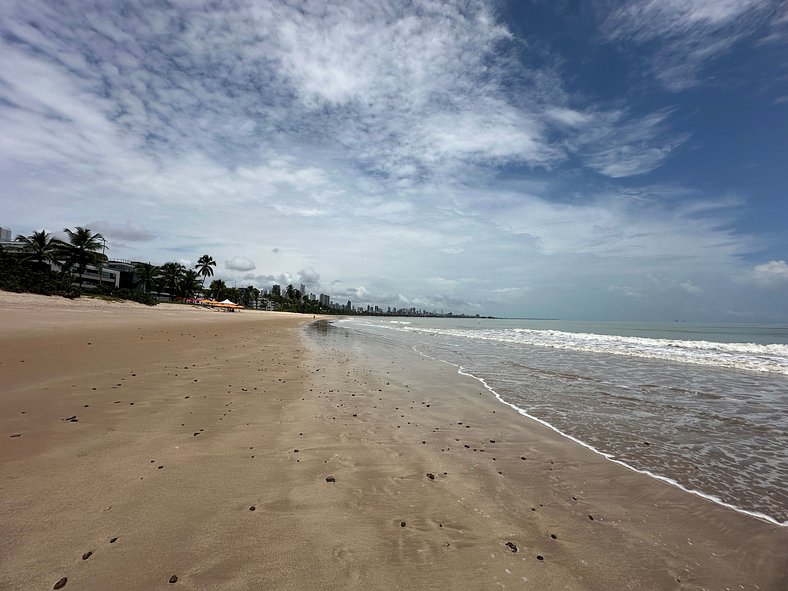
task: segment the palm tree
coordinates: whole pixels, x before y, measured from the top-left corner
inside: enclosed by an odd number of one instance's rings
[[[69,243],[65,244],[64,248],[65,260],[65,267],[69,269],[76,265],[79,276],[79,286],[82,287],[83,277],[85,269],[88,264],[97,264],[108,259],[103,253],[98,251],[105,247],[103,236],[99,233],[93,233],[88,227],[76,227],[73,231],[67,228],[64,229],[69,239]]]
[[[37,266],[46,267],[48,271],[51,271],[50,263],[55,259],[58,252],[63,247],[63,243],[45,230],[35,231],[29,236],[17,235],[16,241],[24,243],[23,250],[25,254],[22,259],[23,261],[32,260]]]
[[[198,260],[197,265],[195,265],[195,268],[202,277],[202,287],[204,287],[204,283],[207,277],[212,277],[214,274],[213,268],[211,268],[216,266],[216,262],[209,254],[203,254]]]
[[[226,298],[227,292],[227,287],[224,281],[220,279],[216,279],[210,284],[209,288],[210,296],[217,300],[222,300]]]
[[[160,273],[160,268],[150,263],[138,263],[135,269],[139,278],[136,283],[135,287],[142,286],[143,291],[147,293],[149,289],[154,288],[159,277]]]
[[[181,292],[185,297],[192,297],[197,293],[202,291],[203,283],[200,279],[200,274],[193,269],[186,269],[182,275]]]
[[[167,262],[161,266],[160,270],[161,280],[162,284],[166,287],[170,297],[171,302],[175,293],[177,293],[183,281],[185,267],[179,263],[175,262]]]

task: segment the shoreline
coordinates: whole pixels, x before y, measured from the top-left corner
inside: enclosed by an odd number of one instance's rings
[[[736,513],[610,462],[480,392],[478,379],[387,343],[350,338],[341,330],[321,330],[310,317],[254,311],[231,315],[110,303],[83,305],[0,293],[0,318],[9,328],[0,340],[7,353],[0,367],[5,390],[0,397],[0,517],[7,528],[0,547],[0,576],[11,589],[48,589],[64,576],[77,589],[169,588],[172,574],[184,588],[361,589],[371,588],[484,589],[499,586],[519,588],[618,589],[780,588],[786,582],[788,538],[783,528]]]
[[[456,368],[458,374],[470,377],[479,381],[487,390],[491,392],[500,403],[511,408],[521,415],[550,429],[562,437],[602,457],[611,462],[634,472],[654,479],[672,486],[680,490],[730,510],[779,527],[788,527],[788,521],[781,522],[771,516],[755,511],[745,509],[726,502],[712,494],[686,487],[679,482],[669,477],[658,474],[648,470],[638,468],[618,459],[612,454],[599,450],[592,445],[576,437],[564,432],[552,424],[529,413],[516,405],[505,400],[482,378],[466,371],[462,367],[440,359],[431,358],[439,362],[446,363]]]
[[[783,527],[788,527],[786,497],[780,490],[781,459],[779,413],[784,403],[775,405],[769,425],[753,423],[762,436],[763,455],[754,454],[750,463],[743,459],[748,448],[744,440],[725,439],[726,430],[716,435],[714,427],[723,425],[706,424],[704,429],[695,429],[698,437],[712,446],[719,444],[720,454],[728,458],[739,458],[741,473],[737,473],[737,467],[731,459],[726,469],[712,463],[705,470],[701,457],[695,459],[691,451],[678,451],[678,446],[686,442],[692,450],[693,438],[679,439],[684,433],[655,427],[660,421],[652,405],[646,407],[656,420],[641,432],[625,413],[612,417],[613,430],[607,422],[594,426],[593,413],[584,424],[583,417],[572,411],[572,405],[562,407],[557,400],[566,400],[563,389],[553,381],[547,381],[539,388],[529,383],[524,375],[533,370],[556,369],[549,357],[553,348],[530,344],[519,349],[508,347],[509,340],[488,335],[483,326],[474,331],[460,324],[432,335],[435,324],[403,328],[381,324],[347,323],[343,326],[365,333],[392,334],[391,338],[406,343],[423,356],[455,367],[459,374],[473,377],[500,402],[527,418],[540,423],[570,441],[630,470],[661,481],[694,495],[734,511]],[[637,384],[659,384],[681,393],[701,392],[691,366],[677,362],[662,376],[658,367],[654,376],[626,379],[616,382],[613,378],[633,369],[615,361],[608,369],[605,361],[600,362],[603,372],[592,373],[596,359],[572,349],[574,357],[566,360],[574,369],[565,371],[600,380],[601,384],[616,383],[620,388],[617,393],[625,398],[632,387],[637,398]],[[736,389],[737,384],[706,384],[709,392],[716,392],[725,402],[760,395],[779,394],[780,376],[774,376],[771,383],[760,384],[752,381],[747,389]],[[710,416],[734,423],[737,419],[730,409],[710,404],[704,409]],[[693,406],[683,407],[684,400],[657,399],[655,403],[683,409],[689,417]],[[750,467],[771,456],[776,472],[756,471]],[[762,409],[749,401],[742,413],[742,421]],[[581,404],[593,405],[593,392],[586,388]],[[656,440],[665,446],[655,454],[651,446]],[[474,343],[489,340],[493,343],[476,349]],[[742,383],[749,379],[742,370],[737,377]],[[496,351],[497,341],[503,342],[501,356]],[[675,459],[686,460],[683,468],[674,464]],[[609,351],[597,352],[596,357],[603,358]],[[600,416],[604,416],[606,408],[601,402]],[[560,359],[563,353],[557,352],[553,357]],[[731,480],[720,479],[728,473]],[[630,404],[629,412],[637,412]]]

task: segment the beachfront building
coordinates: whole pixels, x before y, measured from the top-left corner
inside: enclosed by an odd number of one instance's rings
[[[106,264],[107,268],[117,271],[119,274],[118,283],[117,287],[131,289],[136,287],[138,283],[138,277],[137,268],[138,262],[121,259],[111,259]]]
[[[108,262],[106,265],[99,266],[87,264],[83,272],[79,273],[77,268],[72,268],[73,284],[77,285],[81,283],[83,288],[91,289],[98,285],[120,287],[120,272],[116,269],[112,269]],[[26,243],[11,239],[11,229],[2,228],[3,232],[0,235],[0,247],[8,251],[21,251],[24,247]],[[52,271],[59,272],[63,270],[63,264],[59,261],[51,261],[49,264]]]
[[[110,268],[104,266],[100,267],[92,265],[86,265],[84,272],[80,274],[77,270],[72,270],[75,285],[79,284],[81,279],[82,287],[90,289],[99,285],[120,287],[120,271]],[[53,270],[60,270],[58,263],[52,263]]]

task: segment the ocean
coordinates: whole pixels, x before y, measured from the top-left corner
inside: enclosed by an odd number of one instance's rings
[[[337,321],[338,327],[394,345],[408,347],[427,357],[456,366],[459,372],[477,378],[491,395],[520,412],[525,420],[536,420],[572,440],[620,464],[751,516],[782,525],[788,525],[788,325],[586,322],[538,320],[350,317]]]

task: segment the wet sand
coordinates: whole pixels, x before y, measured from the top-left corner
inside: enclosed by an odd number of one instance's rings
[[[259,312],[219,313],[178,306],[155,307],[0,293],[0,568],[0,589],[130,589],[785,589],[788,585],[788,535],[785,530],[723,508],[613,464],[521,416],[491,398],[474,379],[458,376],[454,368],[380,343],[355,343],[341,331],[303,333],[313,317]]]

